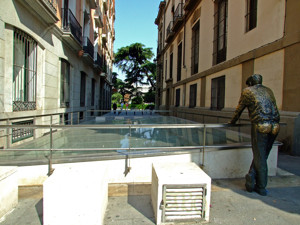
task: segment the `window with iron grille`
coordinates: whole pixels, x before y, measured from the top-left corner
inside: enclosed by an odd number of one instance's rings
[[[192,31],[192,52],[191,61],[192,71],[191,69],[192,75],[198,73],[199,57],[199,46],[200,28],[200,23],[199,21],[193,26]]]
[[[171,53],[170,56],[170,71],[169,78],[172,79],[173,75],[173,53]]]
[[[224,108],[225,96],[225,76],[223,76],[216,78],[212,79],[211,84],[211,109],[214,110],[220,110]]]
[[[180,81],[181,80],[181,76],[182,60],[182,41],[178,46],[178,50],[177,65],[177,81]]]
[[[94,106],[95,100],[95,79],[92,79],[92,85],[91,89],[92,93],[91,100],[91,106]]]
[[[62,59],[61,60],[61,69],[60,92],[60,103],[61,107],[69,107],[70,99],[70,65],[66,60]]]
[[[81,72],[81,77],[80,92],[80,106],[83,107],[85,106],[85,102],[86,90],[86,74],[83,72]]]
[[[33,137],[33,128],[12,128],[12,143],[14,143],[28,138]],[[33,125],[33,120],[26,120],[28,121],[24,121],[13,123],[11,124],[13,125],[29,125],[27,126]]]
[[[37,69],[37,42],[30,36],[24,32],[16,28],[14,30],[14,43],[13,66],[13,111],[17,111],[36,110],[36,91]]]
[[[176,100],[175,105],[177,108],[180,104],[180,89],[176,89]]]
[[[227,44],[227,28],[228,8],[228,0],[219,0],[217,1],[216,1],[214,18],[214,24],[215,22],[214,29],[214,44],[213,63],[214,65],[222,62],[226,60]]]
[[[257,0],[246,0],[247,8],[246,17],[245,15],[246,21],[246,32],[247,32],[255,28],[257,24]]]
[[[189,107],[192,108],[196,106],[197,94],[197,84],[192,84],[194,85],[190,85],[190,96]]]

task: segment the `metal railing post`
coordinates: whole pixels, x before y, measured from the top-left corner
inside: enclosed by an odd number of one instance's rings
[[[50,176],[53,172],[54,170],[52,166],[52,157],[53,141],[53,132],[52,127],[53,119],[51,114],[50,121],[50,144],[49,148],[50,146],[50,154],[48,158],[49,163],[48,166],[48,174],[46,175]]]
[[[10,134],[9,130],[10,132],[9,128],[6,128],[6,143],[5,147],[8,148],[10,147],[10,137],[9,132]],[[9,125],[10,122],[8,118],[6,121],[7,126],[8,125]]]
[[[204,168],[204,161],[205,153],[206,139],[206,126],[204,123],[203,132],[203,140],[202,155],[202,162],[200,166],[202,168]]]
[[[73,112],[71,112],[71,125],[73,125]]]
[[[125,163],[125,173],[124,171],[125,176],[130,172],[131,168],[130,164],[130,160],[129,156],[131,152],[130,142],[131,136],[131,125],[129,125],[129,131],[128,146],[128,154],[126,154]]]

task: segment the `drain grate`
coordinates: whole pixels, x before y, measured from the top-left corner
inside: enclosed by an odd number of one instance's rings
[[[162,222],[174,222],[179,221],[177,222],[199,221],[204,220],[205,216],[205,208],[206,184],[199,184],[195,185],[190,184],[179,185],[163,185],[163,199],[161,203],[162,213]]]

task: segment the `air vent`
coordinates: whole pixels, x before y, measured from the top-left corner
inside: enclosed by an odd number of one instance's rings
[[[205,216],[205,206],[206,184],[200,185],[199,184],[195,185],[190,184],[184,185],[163,185],[163,199],[161,204],[162,212],[162,222],[172,222],[199,221],[204,220]]]

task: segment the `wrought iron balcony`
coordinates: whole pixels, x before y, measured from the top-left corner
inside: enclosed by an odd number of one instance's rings
[[[94,52],[94,47],[92,43],[91,42],[88,37],[84,37],[83,40],[83,46],[84,54],[88,54],[93,60]]]
[[[97,56],[95,60],[95,67],[97,67],[102,68],[103,64],[103,59],[99,54],[98,52],[97,55]]]
[[[173,18],[174,22],[172,30],[175,32],[177,31],[181,24],[183,24],[184,12],[183,8],[184,4],[185,3],[179,3],[175,11]]]
[[[81,46],[82,43],[82,30],[81,26],[74,15],[73,14],[71,10],[67,8],[62,8],[62,28],[64,33],[71,33],[72,36],[78,41]]]
[[[179,19],[180,21],[183,17],[183,7],[184,3],[179,3],[175,11],[173,19],[175,24]]]
[[[171,39],[174,34],[173,30],[172,30],[174,22],[172,21],[171,20],[167,28],[167,36],[166,40],[167,42]]]
[[[41,19],[45,22],[49,24],[51,24],[56,23],[59,19],[57,16],[57,0],[17,0],[24,6],[28,9],[36,14],[38,14]]]

